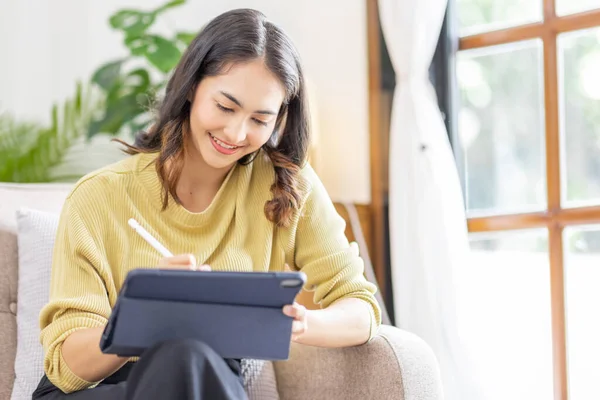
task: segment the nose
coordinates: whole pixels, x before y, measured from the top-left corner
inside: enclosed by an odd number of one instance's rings
[[[222,139],[228,142],[235,145],[242,143],[246,137],[246,124],[244,118],[232,118],[229,122],[224,129],[224,133],[225,137]]]

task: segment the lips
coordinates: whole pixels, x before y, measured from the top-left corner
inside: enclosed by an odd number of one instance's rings
[[[224,142],[217,138],[209,132],[208,132],[211,142],[215,148],[219,153],[227,155],[231,155],[237,152],[241,147],[242,146],[234,146],[225,142]]]

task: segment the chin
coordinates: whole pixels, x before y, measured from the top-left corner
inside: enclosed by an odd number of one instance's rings
[[[205,156],[204,153],[201,153],[204,160],[206,164],[210,167],[214,169],[227,169],[233,166],[242,157],[228,157],[228,159],[219,159],[213,155],[209,154]]]

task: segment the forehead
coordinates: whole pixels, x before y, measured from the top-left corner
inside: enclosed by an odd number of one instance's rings
[[[244,107],[255,106],[264,106],[269,105],[277,109],[283,101],[285,94],[285,89],[279,78],[268,69],[261,59],[248,62],[232,64],[226,67],[222,73],[216,76],[208,77],[203,80],[213,91],[222,91],[232,95],[242,103]]]

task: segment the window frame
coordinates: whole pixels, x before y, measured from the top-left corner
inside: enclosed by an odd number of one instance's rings
[[[546,161],[547,205],[545,211],[498,215],[493,214],[467,218],[469,233],[487,233],[538,228],[548,229],[549,250],[552,330],[554,400],[568,400],[568,385],[565,298],[564,255],[563,230],[569,226],[600,224],[600,205],[566,208],[561,205],[561,147],[558,54],[558,36],[562,33],[600,27],[600,9],[557,17],[555,0],[543,0],[543,19],[539,22],[465,36],[459,38],[457,29],[451,29],[446,33],[457,44],[456,51],[476,49],[534,39],[541,39],[543,43],[544,92]],[[457,139],[456,112],[452,112],[449,116],[453,121],[448,122],[449,132],[457,160],[462,160]],[[452,93],[453,110],[457,109],[458,92],[455,82],[448,82],[449,89]],[[451,24],[456,23],[455,12],[457,6],[454,0],[450,0],[448,14]],[[453,66],[454,55],[444,61]],[[457,162],[459,171],[463,171],[464,166]],[[442,36],[439,40],[449,40]]]

